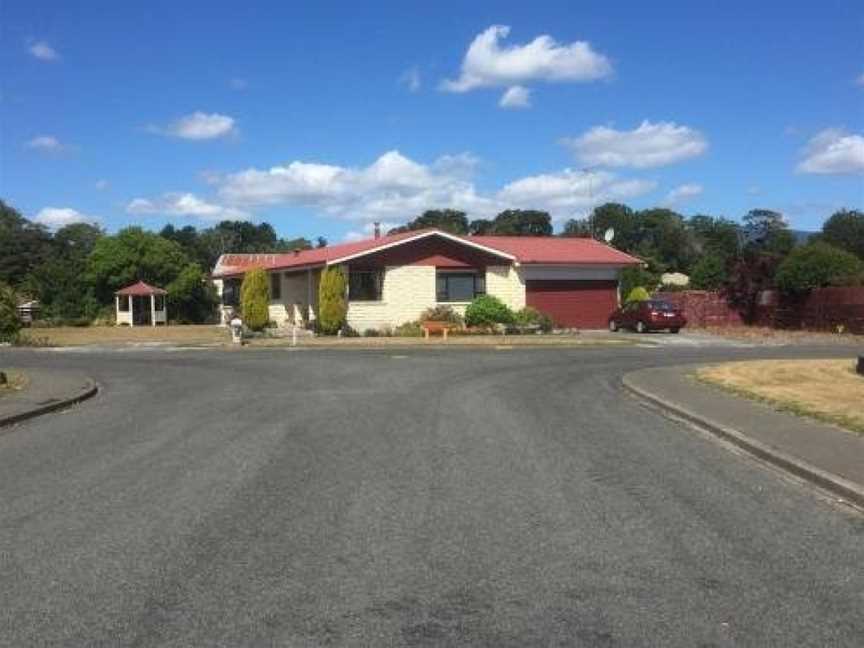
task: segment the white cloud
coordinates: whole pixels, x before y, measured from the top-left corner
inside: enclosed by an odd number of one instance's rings
[[[105,179],[99,179],[94,183],[94,187],[99,191],[106,190],[110,185],[109,181]]]
[[[839,129],[825,129],[814,136],[808,143],[803,152],[803,157],[796,168],[799,173],[820,174],[852,174],[864,172],[864,136],[857,134],[851,134]]]
[[[499,101],[499,106],[503,108],[517,109],[522,108],[527,108],[531,107],[531,103],[530,98],[531,90],[522,86],[516,85],[507,89]]]
[[[127,213],[138,215],[145,214],[163,214],[177,216],[195,217],[207,221],[236,220],[248,220],[250,217],[249,213],[237,208],[217,204],[205,201],[191,193],[170,192],[154,199],[142,198],[134,198],[126,207]]]
[[[361,229],[348,231],[344,237],[344,241],[350,242],[368,239],[374,236],[374,222],[368,222]],[[399,222],[379,222],[381,235],[385,235],[390,230],[404,224]]]
[[[64,147],[56,137],[48,135],[41,135],[33,138],[25,143],[26,148],[47,153],[58,153],[64,150]]]
[[[493,25],[475,37],[464,56],[459,79],[442,81],[441,90],[460,93],[483,87],[513,86],[531,81],[562,82],[590,81],[610,76],[613,67],[607,57],[594,51],[588,42],[578,41],[568,44],[560,44],[548,35],[542,35],[523,45],[502,46],[499,42],[508,36],[511,27],[500,25]]]
[[[668,206],[680,205],[689,201],[703,193],[703,189],[702,185],[694,183],[686,183],[678,186],[670,190],[666,195],[663,203]]]
[[[479,192],[472,178],[479,161],[469,154],[444,156],[428,164],[421,164],[404,156],[397,151],[388,151],[367,167],[356,168],[300,161],[265,169],[252,168],[223,176],[217,183],[221,203],[243,209],[251,209],[265,205],[282,205],[316,210],[334,217],[365,222],[376,221],[403,222],[431,208],[452,208],[466,211],[472,218],[491,217],[506,208],[534,208],[548,210],[555,219],[570,218],[575,209],[585,209],[608,200],[622,200],[642,195],[656,189],[656,181],[621,178],[610,172],[603,171],[590,174],[568,169],[559,172],[518,179],[495,191]]]
[[[410,92],[417,92],[420,90],[422,83],[420,72],[418,68],[414,66],[405,71],[399,78],[399,83],[407,87]]]
[[[571,217],[577,212],[585,213],[593,206],[607,202],[637,197],[653,191],[658,184],[653,180],[635,179],[623,179],[610,172],[602,171],[587,173],[580,170],[566,169],[561,172],[531,176],[514,181],[505,186],[498,194],[498,201],[512,208],[534,208],[548,211],[556,221]]]
[[[582,164],[615,167],[649,168],[668,165],[701,155],[708,149],[707,140],[699,131],[670,122],[652,123],[645,120],[635,130],[621,131],[609,127],[597,126],[578,137],[565,139],[563,143],[573,151]]]
[[[208,140],[227,136],[235,133],[235,121],[232,117],[216,113],[209,114],[199,111],[180,118],[166,127],[150,126],[149,130],[153,132],[189,140]]]
[[[229,86],[232,90],[239,91],[245,90],[248,86],[248,82],[244,79],[240,78],[232,78],[229,82]]]
[[[97,224],[101,221],[98,217],[89,216],[71,208],[67,208],[45,207],[38,212],[34,219],[35,222],[46,226],[52,229],[58,229],[71,224],[78,223],[84,223]]]
[[[38,41],[29,46],[28,50],[32,56],[40,60],[49,62],[59,60],[59,55],[55,49],[50,46],[46,41]]]

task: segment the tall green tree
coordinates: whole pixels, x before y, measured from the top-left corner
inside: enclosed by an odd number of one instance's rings
[[[391,234],[430,228],[436,228],[453,234],[464,235],[469,233],[469,224],[465,212],[451,209],[436,209],[434,210],[428,210],[413,220],[403,226],[391,229],[388,233]]]
[[[97,297],[104,303],[109,303],[115,290],[140,280],[157,286],[164,287],[171,283],[189,263],[189,259],[180,246],[175,242],[137,227],[130,227],[119,231],[116,235],[103,237],[96,242],[87,262],[87,274],[94,287]]]
[[[864,211],[842,209],[834,213],[823,225],[820,240],[852,253],[864,261]]]
[[[758,252],[767,252],[782,257],[788,254],[796,244],[794,235],[788,228],[788,224],[784,216],[780,212],[764,209],[752,209],[743,217],[743,232],[747,247]]]
[[[864,263],[855,254],[822,242],[818,242],[794,249],[780,264],[775,277],[778,288],[786,293],[801,293],[817,288],[833,285],[842,285],[859,284],[864,278]]]
[[[640,221],[635,212],[629,207],[623,204],[610,202],[601,205],[593,209],[589,219],[589,230],[593,228],[593,235],[599,238],[603,236],[604,232],[610,228],[614,229],[614,236],[612,244],[615,248],[627,252],[635,251],[641,240],[641,228]]]
[[[663,208],[657,208],[640,211],[637,216],[641,227],[641,238],[636,250],[643,258],[652,257],[658,260],[664,267],[664,271],[671,271],[689,273],[691,267],[697,256],[691,231],[686,226],[683,217],[679,214],[671,210]]]
[[[319,282],[319,303],[318,326],[320,331],[325,334],[332,335],[338,333],[345,325],[347,314],[347,302],[346,298],[347,286],[347,277],[342,267],[336,266],[323,269]]]
[[[740,227],[733,221],[724,218],[701,214],[693,216],[686,222],[693,235],[695,246],[698,253],[704,255],[711,255],[721,259],[726,263],[735,258],[740,250],[741,234]]]
[[[181,323],[194,324],[210,322],[214,318],[218,301],[218,296],[214,287],[197,263],[190,263],[184,267],[173,281],[167,285],[169,317]]]
[[[490,234],[513,236],[548,236],[552,234],[553,230],[549,213],[544,211],[515,209],[503,211],[496,216],[493,222],[493,230]]]
[[[0,199],[0,281],[14,286],[20,285],[29,272],[49,258],[52,251],[50,234],[46,228],[28,220],[15,208]]]
[[[254,331],[259,331],[265,328],[269,320],[269,310],[270,294],[268,277],[266,271],[260,268],[254,268],[246,272],[241,287],[240,301],[241,305],[241,314],[244,324]]]
[[[589,219],[569,219],[564,225],[562,229],[561,236],[567,238],[591,238],[592,236],[591,223]]]
[[[17,296],[13,288],[7,284],[0,282],[0,342],[13,342],[17,336],[20,329],[21,325],[17,310],[18,301]]]

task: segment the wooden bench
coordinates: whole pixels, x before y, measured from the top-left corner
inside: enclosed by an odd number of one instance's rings
[[[430,338],[430,334],[435,333],[441,333],[445,342],[447,339],[449,330],[453,325],[448,322],[429,321],[421,323],[421,327],[424,333],[424,339],[428,340]]]

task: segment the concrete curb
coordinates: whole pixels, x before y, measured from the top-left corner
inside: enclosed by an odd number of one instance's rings
[[[74,395],[54,402],[0,418],[0,428],[10,426],[36,417],[45,414],[64,409],[88,399],[96,395],[99,390],[98,386],[92,379],[88,379],[86,387]]]
[[[718,423],[680,405],[669,401],[650,392],[634,384],[629,378],[629,374],[625,374],[622,379],[623,386],[631,393],[657,407],[665,413],[683,419],[700,427],[720,438],[731,443],[758,458],[812,483],[864,509],[864,487],[832,473],[822,470],[803,460],[749,437],[741,431]]]

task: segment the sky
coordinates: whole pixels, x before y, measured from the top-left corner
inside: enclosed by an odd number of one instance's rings
[[[97,222],[111,232],[131,224],[157,229],[168,223],[206,227],[226,218],[268,221],[286,238],[323,236],[333,243],[368,236],[376,220],[385,228],[406,222],[429,208],[461,208],[471,218],[488,218],[507,208],[549,210],[556,227],[606,201],[624,202],[636,208],[668,206],[686,215],[705,213],[739,220],[751,207],[781,210],[795,229],[816,230],[837,208],[864,208],[864,5],[856,1],[508,2],[141,2],[2,0],[0,4],[0,196],[26,216],[53,228],[77,221]]]

